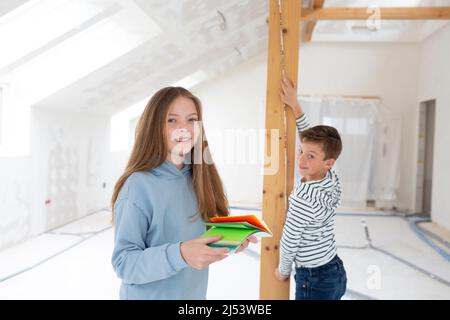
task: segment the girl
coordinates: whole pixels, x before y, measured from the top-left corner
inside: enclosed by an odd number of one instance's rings
[[[211,161],[204,161],[201,156],[210,159],[207,141],[201,129],[202,113],[200,100],[187,90],[179,87],[168,87],[160,90],[151,98],[142,115],[137,126],[135,143],[125,171],[116,184],[112,198],[113,219],[115,220],[115,243],[112,259],[112,265],[118,277],[122,279],[120,299],[206,299],[208,275],[208,265],[226,258],[227,248],[211,248],[206,244],[218,241],[220,237],[199,238],[206,230],[204,222],[215,216],[225,216],[229,214],[228,203],[221,181],[215,166]],[[238,251],[245,249],[250,241],[256,243],[256,238],[250,237]]]

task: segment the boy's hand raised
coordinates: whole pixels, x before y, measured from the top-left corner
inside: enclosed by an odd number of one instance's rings
[[[293,112],[296,119],[302,116],[303,114],[303,110],[302,110],[297,98],[297,89],[292,82],[288,79],[283,71],[281,86],[282,86],[281,99],[288,107],[290,107]]]

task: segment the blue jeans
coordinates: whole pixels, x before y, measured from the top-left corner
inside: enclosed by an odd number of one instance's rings
[[[296,268],[296,273],[294,277],[296,282],[296,300],[340,300],[346,291],[347,278],[345,269],[342,260],[336,255],[332,260],[325,265],[313,268]]]

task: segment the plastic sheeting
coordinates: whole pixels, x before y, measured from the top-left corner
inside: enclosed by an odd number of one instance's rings
[[[365,208],[369,199],[382,203],[395,200],[398,187],[399,174],[399,150],[401,134],[401,127],[399,118],[382,106],[381,102],[376,99],[358,99],[339,97],[300,97],[301,104],[310,121],[312,126],[321,124],[333,126],[340,132],[343,144],[343,150],[340,157],[334,167],[340,178],[342,186],[342,205],[346,207]],[[297,153],[299,142],[297,137]],[[298,178],[298,172],[296,168],[296,175]]]

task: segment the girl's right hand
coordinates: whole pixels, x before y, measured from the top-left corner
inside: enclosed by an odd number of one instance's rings
[[[182,257],[188,265],[194,268],[199,270],[203,269],[207,267],[211,264],[218,261],[222,260],[228,256],[226,255],[230,250],[226,248],[210,248],[207,244],[215,242],[221,239],[221,236],[213,236],[211,237],[201,237],[190,241],[182,242],[180,248]]]

